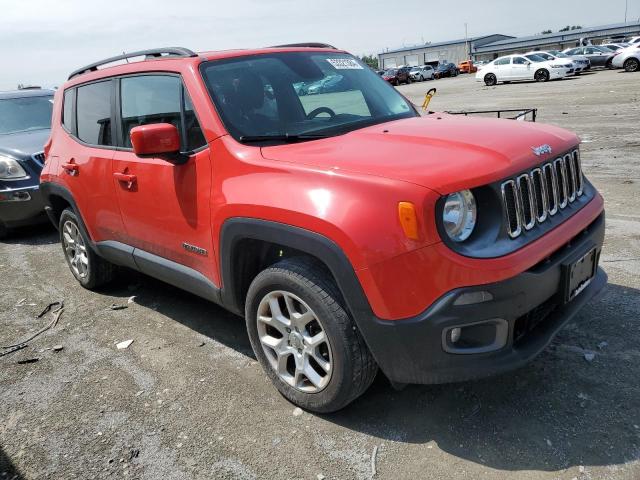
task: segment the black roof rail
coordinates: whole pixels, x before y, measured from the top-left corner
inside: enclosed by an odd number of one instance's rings
[[[266,48],[282,48],[295,47],[318,48],[328,48],[336,50],[337,48],[331,45],[323,43],[315,42],[308,42],[304,43],[298,43],[279,45],[271,46]]]
[[[74,71],[69,75],[68,79],[92,71],[97,71],[99,66],[105,65],[110,63],[135,57],[144,56],[147,58],[159,58],[165,56],[188,57],[197,57],[196,53],[186,48],[178,47],[169,47],[165,48],[160,48],[144,50],[127,53],[102,60],[83,67]]]

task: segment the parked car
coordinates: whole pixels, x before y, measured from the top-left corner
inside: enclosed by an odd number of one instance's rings
[[[628,43],[605,43],[607,44],[602,44],[601,46],[609,49],[615,52],[628,47],[631,45]]]
[[[474,73],[478,71],[478,69],[474,62],[470,60],[466,60],[468,61],[463,61],[459,63],[458,67],[459,73]]]
[[[588,69],[589,65],[589,60],[585,58],[570,57],[562,52],[551,53],[550,51],[531,51],[524,55],[536,55],[548,61],[552,61],[561,62],[571,61],[573,65],[574,74],[578,75],[582,72]]]
[[[640,43],[636,43],[623,50],[621,50],[619,55],[616,55],[613,60],[613,67],[618,68],[624,68],[628,72],[636,72],[640,71]]]
[[[79,285],[92,290],[113,279],[116,265],[138,270],[210,300],[244,317],[254,354],[279,393],[309,411],[332,412],[349,404],[371,385],[379,368],[394,384],[447,382],[476,378],[520,367],[544,350],[557,332],[606,284],[606,275],[598,266],[605,231],[603,199],[582,172],[578,136],[559,127],[504,120],[444,115],[422,116],[400,95],[350,53],[313,44],[262,49],[198,53],[183,48],[157,49],[113,57],[76,70],[55,96],[52,130],[40,183],[48,215],[60,231],[61,251]],[[349,91],[299,96],[291,85],[337,74],[348,79]],[[113,64],[137,55],[141,61]],[[273,99],[267,97],[267,85],[273,85]]]
[[[579,65],[581,69],[580,73],[587,71],[591,69],[591,64],[590,60],[586,57],[582,55],[572,55],[570,56],[563,52],[559,50],[546,50],[546,52],[559,58],[565,59],[570,58]]]
[[[427,65],[420,66],[414,67],[410,70],[410,73],[412,80],[416,81],[435,80],[435,72],[432,66]]]
[[[397,86],[403,83],[409,84],[411,82],[411,78],[408,69],[404,68],[393,68],[385,71],[385,72],[382,76],[383,79],[388,82],[392,85]]]
[[[508,83],[513,81],[534,80],[540,82],[564,78],[573,72],[573,63],[561,63],[556,60],[548,61],[541,57],[534,55],[510,55],[501,57],[488,64],[476,73],[476,81],[483,81],[488,86],[493,86],[500,82]]]
[[[16,91],[0,92],[0,237],[6,236],[12,228],[47,221],[39,188],[39,179],[44,160],[43,147],[50,133],[51,119],[54,92],[50,90],[36,89],[25,89]]]
[[[629,38],[629,40],[624,43],[635,44],[640,43],[640,36],[636,36]]]
[[[592,67],[603,67],[610,68],[612,60],[616,53],[604,47],[590,45],[588,46],[567,49],[562,52],[572,57],[575,56],[584,56],[589,60]]]
[[[457,66],[452,63],[442,63],[437,66],[435,70],[435,78],[452,77],[458,76],[459,72]]]

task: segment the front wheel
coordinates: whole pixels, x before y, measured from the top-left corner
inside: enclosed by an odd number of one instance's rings
[[[486,75],[485,74],[484,81],[487,86],[495,86],[497,83],[497,78],[495,74],[491,73],[490,73]]]
[[[637,59],[632,57],[632,58],[627,59],[624,64],[624,68],[626,72],[636,72],[640,70],[640,60]]]
[[[72,273],[76,279],[84,288],[93,289],[105,284],[113,279],[115,272],[115,266],[100,257],[92,250],[89,240],[76,215],[71,209],[65,209],[60,217],[59,224],[60,240],[67,263]]]
[[[340,295],[331,278],[310,262],[300,259],[283,260],[258,274],[252,283],[247,294],[245,312],[247,328],[254,353],[273,384],[283,396],[296,405],[313,412],[326,413],[341,409],[365,392],[375,378],[377,366],[363,339],[349,315],[339,301]]]
[[[539,69],[541,70],[536,71],[534,75],[534,77],[535,81],[540,82],[546,82],[549,80],[550,76],[548,71],[544,69]]]

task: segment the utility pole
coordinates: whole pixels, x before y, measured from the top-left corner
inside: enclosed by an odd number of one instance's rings
[[[625,0],[625,17],[624,22],[627,23],[628,4],[628,0]]]
[[[465,21],[464,25],[465,27],[465,45],[467,57],[467,61],[471,59],[471,55],[468,40],[468,25]]]

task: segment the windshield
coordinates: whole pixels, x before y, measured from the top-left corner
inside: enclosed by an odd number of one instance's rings
[[[17,98],[0,99],[0,134],[8,134],[33,130],[48,129],[51,127],[51,123],[53,100],[53,96],[29,96]]]
[[[384,72],[384,75],[391,76],[396,75],[397,71],[398,70],[393,69],[389,69]]]
[[[353,56],[344,53],[312,52],[286,52],[282,53],[272,53],[206,62],[201,67],[201,72],[217,110],[230,134],[240,141],[260,141],[272,138],[283,141],[317,138],[321,136],[333,136],[374,124],[418,115],[405,99],[392,87]]]

